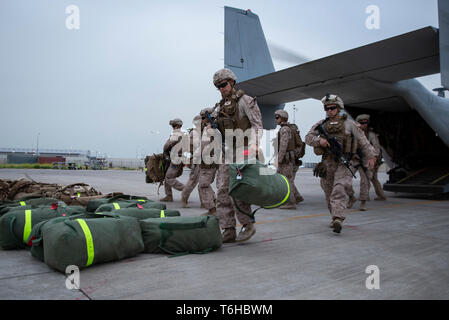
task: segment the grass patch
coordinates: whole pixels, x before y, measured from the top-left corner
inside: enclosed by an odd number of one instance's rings
[[[0,169],[4,168],[19,169],[52,169],[52,165],[50,164],[45,164],[33,163],[31,164],[0,164]]]

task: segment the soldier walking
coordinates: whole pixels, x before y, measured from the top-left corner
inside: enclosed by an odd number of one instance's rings
[[[190,169],[189,179],[184,186],[182,191],[181,196],[182,207],[189,208],[188,201],[191,193],[199,181],[200,169],[199,165],[193,162],[193,156],[192,156],[188,165]],[[189,141],[191,154],[198,148],[200,148],[200,142],[195,139],[194,134],[196,131],[199,135],[201,131],[201,117],[202,116],[198,115],[194,117],[193,122],[195,128],[189,132]],[[201,195],[200,198],[201,201]]]
[[[179,177],[182,173],[183,169],[183,164],[181,163],[175,165],[171,160],[170,154],[173,147],[177,144],[181,142],[183,135],[181,129],[183,124],[182,120],[177,118],[169,121],[169,125],[171,125],[173,129],[172,133],[167,141],[164,146],[163,151],[165,158],[171,161],[165,174],[164,187],[166,196],[159,200],[165,202],[173,202],[173,198],[172,189],[173,188],[179,191],[183,191],[184,185],[175,178]],[[182,151],[180,150],[177,156],[182,156]]]
[[[386,200],[386,197],[381,185],[377,177],[377,173],[382,161],[382,156],[380,144],[377,136],[373,129],[368,127],[370,116],[367,114],[362,114],[357,116],[356,120],[359,124],[361,129],[370,143],[374,148],[376,155],[376,163],[373,170],[370,170],[366,165],[365,160],[361,154],[360,149],[354,157],[355,158],[354,167],[360,172],[360,194],[359,199],[361,202],[359,209],[361,211],[367,211],[366,203],[369,199],[370,181],[372,182],[377,196],[374,200]],[[354,191],[351,184],[351,187],[349,192],[350,200],[355,199],[354,195]]]
[[[202,205],[207,211],[201,215],[216,215],[216,198],[214,190],[211,186],[214,181],[218,167],[219,166],[215,163],[206,164],[202,156],[199,166],[200,170],[199,177],[199,182],[198,189]],[[213,131],[209,118],[207,114],[211,115],[215,111],[211,108],[207,108],[202,110],[200,114],[202,121],[202,126],[201,147],[199,150],[202,154],[205,150],[214,140]],[[208,155],[212,158],[215,156],[213,148]]]
[[[288,121],[288,113],[284,110],[278,110],[274,112],[275,118],[277,124],[281,126],[278,132],[278,137],[277,141],[278,145],[277,152],[277,172],[285,176],[288,180],[290,184],[290,197],[286,203],[278,208],[282,209],[296,209],[297,198],[301,195],[296,194],[297,190],[294,182],[295,178],[295,172],[294,170],[297,157],[295,153],[296,146],[294,133]]]
[[[236,75],[230,70],[225,68],[217,71],[213,77],[213,83],[219,91],[222,97],[221,101],[216,104],[215,116],[217,125],[222,137],[222,141],[226,141],[222,150],[222,163],[219,165],[217,175],[217,216],[219,217],[220,225],[223,230],[223,242],[245,241],[251,238],[255,234],[256,229],[250,217],[240,212],[233,203],[231,198],[228,193],[229,189],[229,164],[224,160],[230,157],[225,155],[231,151],[235,157],[238,150],[237,159],[244,151],[238,146],[229,146],[225,137],[225,131],[230,131],[235,132],[236,129],[241,129],[244,133],[247,129],[251,129],[251,137],[246,150],[250,156],[256,156],[258,149],[257,141],[263,130],[261,113],[255,98],[245,95],[243,91],[235,89]],[[251,212],[251,205],[236,199],[237,206],[244,212]],[[240,233],[236,236],[236,217],[242,225]]]
[[[345,218],[344,214],[347,191],[352,183],[352,173],[343,161],[342,156],[349,160],[359,147],[369,167],[373,169],[376,159],[376,153],[364,134],[355,122],[346,118],[346,115],[340,115],[340,111],[344,108],[343,100],[336,95],[332,95],[328,94],[321,100],[327,115],[326,119],[320,121],[314,125],[305,137],[305,142],[314,148],[315,153],[322,156],[322,161],[315,167],[314,174],[320,177],[320,184],[325,194],[327,203],[332,219],[331,227],[335,233],[340,233]],[[336,140],[341,154],[335,150],[331,150],[331,143]],[[324,132],[328,134],[328,140],[325,136]]]

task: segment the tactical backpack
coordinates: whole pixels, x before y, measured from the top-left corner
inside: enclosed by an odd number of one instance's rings
[[[168,169],[168,163],[165,159],[164,154],[154,154],[151,156],[146,156],[145,161],[146,183],[150,183],[163,182],[165,177],[166,170]]]
[[[289,127],[292,131],[294,136],[295,144],[295,155],[296,159],[298,159],[302,158],[305,154],[305,144],[302,140],[300,136],[299,130],[296,124],[288,124]]]

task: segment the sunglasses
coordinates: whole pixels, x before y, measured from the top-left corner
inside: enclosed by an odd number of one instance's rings
[[[363,125],[364,124],[368,124],[368,121],[360,121],[359,124]]]
[[[227,80],[226,82],[221,83],[215,86],[218,88],[216,89],[225,88],[228,84]]]
[[[279,116],[275,116],[275,119],[279,119],[281,117]]]
[[[325,111],[333,110],[337,109],[337,106],[329,106],[331,107],[327,107],[323,108],[325,109]]]

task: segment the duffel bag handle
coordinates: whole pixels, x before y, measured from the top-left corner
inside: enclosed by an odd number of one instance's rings
[[[150,201],[147,197],[141,196],[136,196],[121,194],[123,195],[117,195],[113,197],[109,198],[108,199],[108,203],[113,202],[116,200],[137,200],[142,199],[146,201]]]
[[[201,228],[205,228],[209,218],[210,217],[206,217],[206,219],[202,221],[197,222],[177,224],[173,223],[161,222],[160,227],[160,229],[165,230],[187,230]]]

